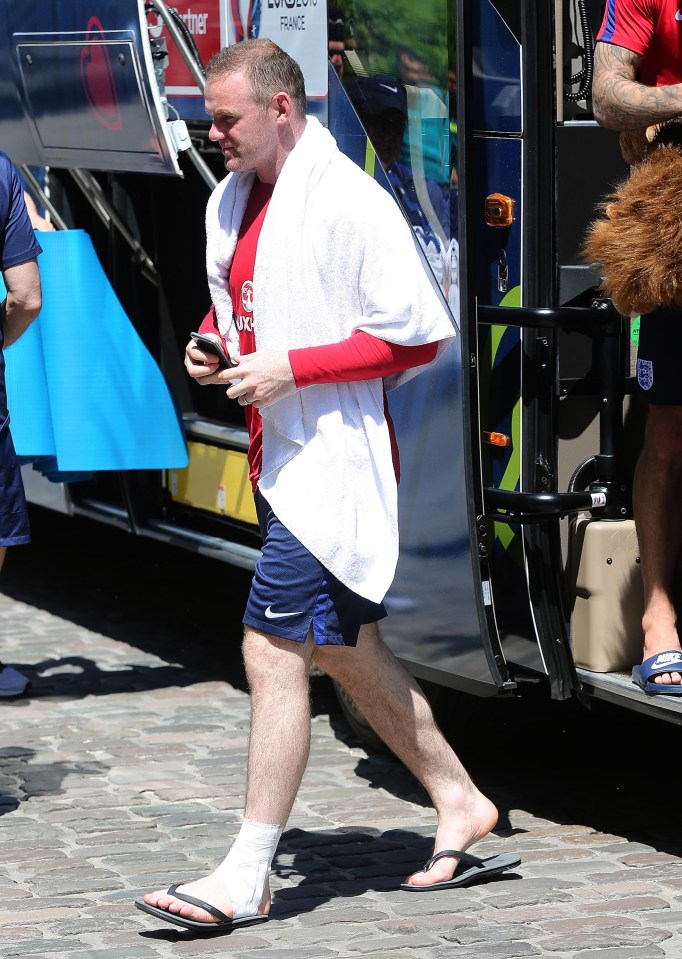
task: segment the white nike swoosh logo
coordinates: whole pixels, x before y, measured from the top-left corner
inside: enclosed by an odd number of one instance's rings
[[[294,616],[295,615],[300,615],[303,611],[286,612],[278,613],[272,611],[271,606],[268,606],[265,611],[266,618],[271,619]]]
[[[652,664],[652,668],[670,667],[682,664],[682,657],[678,656],[679,657],[667,659],[669,658],[658,659]]]
[[[393,93],[398,93],[398,88],[382,83],[378,84],[385,89],[386,89]]]
[[[679,21],[682,21],[682,10],[678,9],[675,14],[675,19]]]

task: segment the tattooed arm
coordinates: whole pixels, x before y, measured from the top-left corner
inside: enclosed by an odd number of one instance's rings
[[[598,41],[595,51],[595,70],[592,94],[594,115],[600,125],[618,131],[637,130],[682,114],[682,83],[656,87],[647,86],[637,81],[637,70],[643,58],[639,55],[622,47]]]

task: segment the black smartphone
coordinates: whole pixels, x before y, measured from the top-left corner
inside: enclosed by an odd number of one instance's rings
[[[217,356],[219,360],[218,368],[219,370],[233,367],[235,365],[231,360],[220,343],[212,337],[195,332],[191,332],[191,337],[200,349],[207,353]]]

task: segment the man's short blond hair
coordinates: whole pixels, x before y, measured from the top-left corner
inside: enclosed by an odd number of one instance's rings
[[[245,40],[233,45],[223,48],[211,57],[206,68],[206,83],[221,76],[238,72],[243,73],[248,82],[253,99],[264,106],[268,105],[275,94],[279,92],[286,92],[294,105],[295,110],[301,117],[306,115],[306,96],[304,78],[299,64],[288,54],[271,40],[263,38]]]

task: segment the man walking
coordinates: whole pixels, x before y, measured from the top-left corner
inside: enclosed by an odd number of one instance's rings
[[[209,138],[221,148],[229,176],[216,187],[207,208],[207,270],[214,307],[200,328],[226,348],[234,368],[219,371],[217,358],[189,343],[186,353],[186,369],[200,384],[227,384],[227,395],[244,406],[250,439],[249,463],[264,544],[244,616],[244,656],[252,703],[245,818],[235,844],[215,871],[203,879],[146,895],[139,908],[181,926],[225,929],[266,920],[270,905],[268,872],[307,765],[310,737],[309,670],[313,661],[345,687],[381,737],[425,785],[437,810],[436,859],[407,879],[405,889],[459,885],[518,864],[514,855],[477,859],[463,852],[495,826],[498,811],[476,788],[436,726],[424,694],[383,643],[377,625],[397,561],[397,449],[383,391],[432,361],[453,335],[453,327],[423,271],[409,228],[391,197],[339,152],[332,137],[314,118],[306,118],[304,81],[299,66],[270,40],[249,40],[221,51],[208,64],[205,100],[212,123]]]

